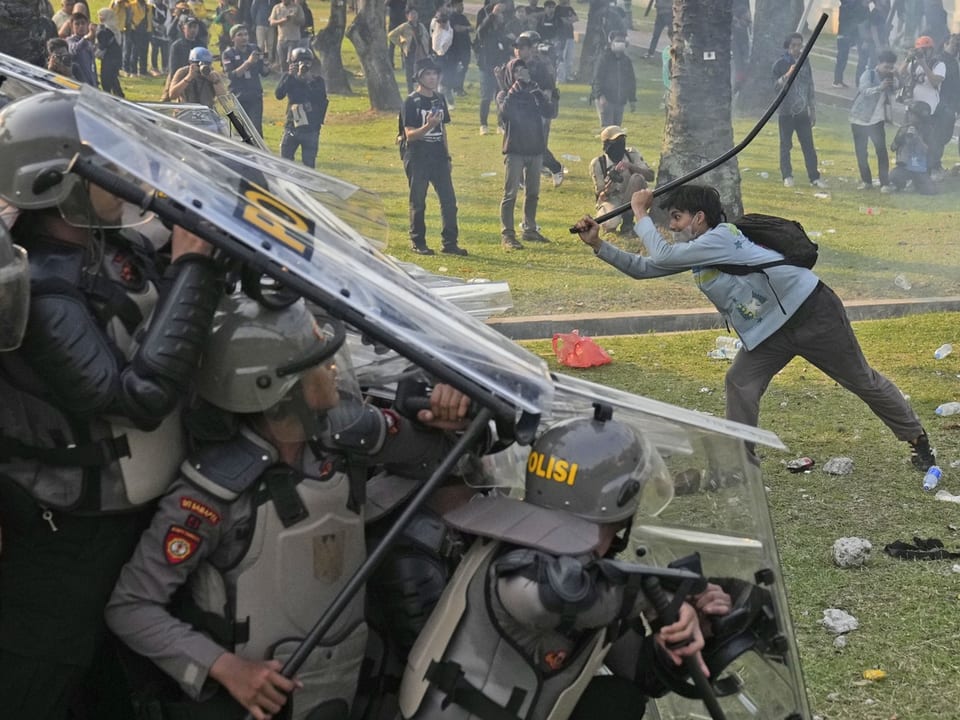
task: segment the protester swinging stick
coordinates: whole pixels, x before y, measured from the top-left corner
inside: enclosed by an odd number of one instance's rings
[[[828,18],[828,14],[822,13],[820,18],[800,56],[795,63],[795,67],[780,92],[745,138],[738,144],[713,160],[681,177],[655,188],[652,193],[653,197],[661,196],[697,178],[722,164],[740,153],[759,133],[787,95],[799,71],[806,61]],[[594,222],[600,225],[630,210],[632,205],[628,202],[610,211],[595,218]],[[576,235],[579,231],[577,227],[570,227],[569,232]]]

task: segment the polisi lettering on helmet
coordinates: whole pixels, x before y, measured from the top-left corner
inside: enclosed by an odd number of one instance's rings
[[[577,472],[579,468],[579,464],[554,456],[532,450],[528,456],[527,471],[541,478],[549,479],[572,486],[575,484]]]

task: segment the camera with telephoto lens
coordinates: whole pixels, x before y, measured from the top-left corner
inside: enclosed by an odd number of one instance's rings
[[[204,76],[209,76],[212,70],[212,66],[208,63],[199,63],[199,69],[200,73]]]

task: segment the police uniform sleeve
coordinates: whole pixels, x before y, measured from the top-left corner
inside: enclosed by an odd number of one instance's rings
[[[105,612],[106,621],[111,630],[134,651],[150,660],[176,681],[191,698],[198,699],[207,679],[210,667],[226,650],[190,625],[175,618],[167,608],[174,594],[213,552],[227,532],[229,505],[179,479],[160,503],[150,526],[144,533],[131,558],[122,570]]]

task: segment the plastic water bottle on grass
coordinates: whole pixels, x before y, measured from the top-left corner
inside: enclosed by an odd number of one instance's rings
[[[924,491],[930,492],[936,488],[942,476],[942,472],[940,468],[934,465],[928,469],[924,477],[922,485]]]
[[[935,410],[935,414],[939,416],[948,416],[960,413],[960,402],[949,402],[940,405]]]
[[[942,359],[948,356],[952,351],[952,344],[946,343],[937,348],[934,352],[934,358],[938,360]]]

